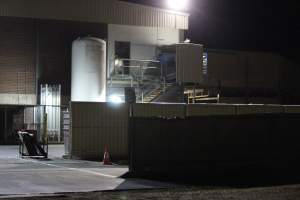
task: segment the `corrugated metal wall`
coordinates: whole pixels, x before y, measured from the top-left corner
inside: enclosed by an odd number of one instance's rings
[[[199,83],[203,81],[202,79],[203,75],[202,73],[203,59],[203,47],[202,45],[194,44],[177,44],[176,47],[176,81],[180,83]]]
[[[300,111],[300,106],[284,106],[284,110],[285,108],[284,112],[287,113],[293,113],[291,114],[295,113],[294,114],[298,113],[299,115]]]
[[[253,88],[279,90],[279,82],[281,79],[280,68],[284,68],[287,63],[284,62],[280,55],[272,54],[274,53],[250,52],[234,51],[218,50],[208,49],[208,73],[211,78],[221,82],[221,86],[226,87]]]
[[[289,113],[293,112],[291,111],[292,109],[295,113],[299,107],[298,106],[292,107],[287,107],[280,105],[257,105],[235,104],[189,104],[191,105],[187,105],[186,112],[186,116],[188,117],[203,116],[216,116],[216,115],[220,116],[225,115],[230,116],[239,115],[260,114],[276,114]]]
[[[89,158],[101,160],[102,158],[105,145],[108,146],[112,159],[126,159],[128,155],[129,121],[130,107],[126,104],[120,104],[118,105],[106,103],[86,103],[72,102],[71,107],[71,142],[70,146],[71,150],[71,157],[76,158],[89,159]],[[234,105],[200,104],[196,105],[174,104],[132,104],[131,116],[137,118],[147,118],[154,119],[158,117],[169,119],[185,120],[191,117],[224,117],[228,116],[233,117],[252,114],[253,115],[267,114],[300,113],[300,106],[260,105]],[[177,131],[185,133],[182,129]],[[199,124],[199,130],[201,130],[201,124]],[[137,125],[140,127],[143,125]],[[186,127],[187,129],[191,127]]]
[[[269,53],[247,53],[248,67],[248,87],[252,88],[277,89],[278,89],[279,85],[280,77],[280,67],[284,67],[285,66],[281,66],[281,57],[275,54]]]
[[[293,130],[298,128],[300,120],[300,114],[268,114],[266,115],[254,114],[253,115],[233,116],[203,116],[199,117],[193,116],[183,120],[179,119],[141,118],[138,117],[130,119],[131,126],[130,127],[130,172],[141,175],[155,176],[178,177],[194,176],[198,174],[207,175],[211,178],[220,172],[240,172],[237,174],[247,174],[247,169],[255,166],[254,170],[256,171],[258,167],[278,167],[282,172],[282,166],[287,165],[293,165],[293,160],[299,162],[300,158],[300,148],[299,144],[300,136],[298,132]]]
[[[186,114],[185,113],[185,105],[183,104],[134,104],[132,108],[132,116],[137,117],[167,117],[172,118],[177,117],[184,118]]]
[[[81,158],[92,158],[102,160],[105,146],[107,144],[112,159],[122,159],[127,158],[128,152],[128,134],[129,106],[126,104],[122,104],[118,105],[102,103],[78,103],[72,102],[71,107],[71,156]]]
[[[287,59],[281,59],[284,60],[280,63],[284,63],[284,67],[285,66],[283,70],[281,70],[281,78],[280,87],[284,89],[284,93],[285,91],[288,95],[288,98],[293,99],[293,104],[299,104],[300,94],[300,84],[298,84],[300,71],[300,67],[293,63],[286,60]]]
[[[89,35],[107,40],[107,24],[91,23],[49,20],[39,20],[24,18],[4,17],[0,17],[0,98],[0,104],[27,105],[35,105],[37,100],[36,95],[36,77],[38,77],[39,84],[62,84],[62,105],[68,105],[70,95],[71,55],[71,51],[72,41],[81,36],[85,36]]]
[[[10,18],[4,18],[0,17],[0,36],[1,40],[0,45],[0,95],[1,97],[0,104],[35,104],[35,81],[36,41],[35,22],[32,20],[26,20]]]
[[[179,29],[188,29],[188,14],[173,12],[161,9],[113,0],[36,0],[0,0],[0,16],[6,16],[25,17],[47,19],[69,20],[104,23],[118,24],[131,25],[144,26],[165,27]]]
[[[191,105],[187,105],[187,111],[186,115],[189,117],[198,116],[203,116],[220,115],[235,115],[236,113],[236,107],[235,105],[225,104],[189,104]]]
[[[107,145],[112,159],[127,158],[128,154],[128,141],[129,109],[129,105],[125,104],[116,105],[108,103],[86,103],[72,102],[71,107],[71,146],[70,144],[71,152],[71,156],[85,159],[89,158],[96,159],[102,159],[104,147]],[[176,105],[139,104],[134,104],[132,108],[133,116],[144,117],[157,117],[157,116],[174,118],[175,117],[185,117],[185,105],[180,104]]]
[[[246,86],[246,78],[247,74],[246,69],[247,61],[246,57],[242,54],[238,52],[232,52],[212,50],[208,50],[208,74],[210,78],[216,81],[220,81],[221,86],[226,87],[238,87],[245,88]]]
[[[298,113],[300,106],[295,106],[271,105],[255,104],[251,105],[243,104],[132,104],[132,117],[156,117],[173,118],[177,117],[178,118],[182,118],[200,116],[217,116],[228,115],[226,116],[235,115],[260,114],[267,114],[294,113]]]
[[[295,70],[293,74],[293,65],[281,56],[278,54],[263,52],[231,51],[208,49],[208,70],[209,82],[217,87],[221,87],[221,97],[220,102],[225,103],[229,101],[223,101],[222,97],[236,98],[245,98],[236,103],[270,104],[297,104],[299,97],[298,90],[299,84],[295,84],[297,79],[294,74],[298,74]]]

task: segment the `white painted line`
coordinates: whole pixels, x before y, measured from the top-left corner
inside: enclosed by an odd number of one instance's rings
[[[37,173],[52,172],[50,173],[57,172],[68,172],[68,170],[66,169],[58,169],[60,170],[56,169],[21,169],[11,170],[7,169],[9,170],[4,170],[0,169],[0,174],[13,173]]]
[[[108,175],[110,174],[105,174],[97,172],[81,169],[76,168],[72,168],[60,166],[52,164],[45,163],[32,160],[25,160],[33,163],[36,163],[41,165],[52,166],[50,167],[60,168],[68,170],[81,172],[86,173],[87,173],[99,176],[111,178],[118,178],[118,176]]]

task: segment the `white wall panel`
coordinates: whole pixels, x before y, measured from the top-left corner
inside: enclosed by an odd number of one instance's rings
[[[143,45],[133,44],[135,45],[131,45],[130,54],[132,59],[139,59],[150,60],[154,58],[156,54],[156,48],[155,46],[151,46]]]

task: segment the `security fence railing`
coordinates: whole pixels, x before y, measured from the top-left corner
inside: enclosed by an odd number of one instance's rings
[[[144,99],[148,101],[154,98],[152,96],[147,99],[147,95],[153,95],[155,90],[162,89],[165,84],[165,79],[163,76],[163,68],[159,60],[154,60],[129,59],[116,59],[115,62],[114,68],[111,72],[108,82],[109,95],[113,96],[117,96],[121,99],[125,98],[124,97],[124,88],[129,87],[134,88],[136,93],[136,102],[145,102]]]

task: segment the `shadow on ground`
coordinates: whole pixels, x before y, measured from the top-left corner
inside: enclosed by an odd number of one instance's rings
[[[201,186],[213,186],[245,188],[254,187],[267,187],[285,185],[300,184],[300,164],[293,163],[291,165],[270,167],[271,166],[254,166],[232,167],[226,167],[210,166],[204,170],[202,169],[198,171],[194,169],[192,170],[186,169],[176,173],[171,172],[139,173],[141,174],[128,173],[123,176],[123,178],[133,178],[131,177],[149,179],[159,181],[164,181],[171,182],[177,184],[187,185],[194,186],[192,185]]]

